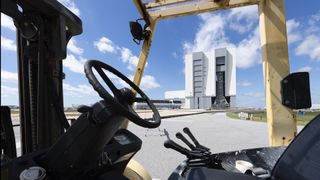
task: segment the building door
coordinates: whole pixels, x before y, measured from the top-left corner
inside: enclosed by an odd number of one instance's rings
[[[222,57],[216,57],[216,97],[213,106],[216,107],[222,108],[228,106],[228,102],[226,101],[225,94],[225,77],[226,67],[225,60],[225,56],[220,56]]]
[[[200,98],[198,96],[197,99],[197,109],[200,109],[199,103],[200,103],[199,100],[200,102]]]
[[[223,71],[219,71],[221,72],[216,72],[216,76],[217,80],[216,81],[216,96],[214,104],[215,107],[224,107],[228,106],[228,102],[226,101],[225,94],[225,72]]]
[[[216,94],[217,98],[221,98],[223,96],[224,98],[225,94],[225,72],[217,72],[216,75],[217,79],[216,84]]]

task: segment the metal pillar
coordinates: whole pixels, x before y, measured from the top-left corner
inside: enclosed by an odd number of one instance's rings
[[[139,86],[141,81],[144,70],[145,64],[146,64],[150,49],[153,36],[154,32],[156,27],[157,21],[156,21],[151,22],[149,29],[150,27],[151,34],[149,38],[143,42],[142,50],[141,50],[138,63],[135,71],[134,78],[133,82],[138,86]]]
[[[269,139],[269,144],[272,146],[277,146],[288,145],[293,139],[297,133],[296,121],[293,112],[289,109],[283,106],[281,102],[280,85],[280,80],[290,73],[288,57],[288,48],[286,27],[285,6],[284,0],[261,0],[259,4],[260,27],[260,31],[262,54],[266,101],[266,105]]]
[[[141,52],[140,53],[138,64],[137,64],[134,76],[134,78],[133,82],[139,87],[143,74],[145,66],[150,50],[152,40],[154,32],[156,27],[157,21],[152,21],[149,26],[151,33],[148,39],[144,40]],[[127,128],[128,126],[129,121],[127,120],[125,120],[122,126],[122,128]]]

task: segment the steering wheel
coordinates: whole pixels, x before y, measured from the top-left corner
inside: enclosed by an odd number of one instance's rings
[[[150,128],[155,128],[159,126],[161,122],[160,114],[154,105],[143,91],[124,75],[109,65],[99,61],[95,60],[88,60],[84,66],[84,70],[87,78],[94,89],[99,95],[102,98],[108,103],[119,113],[126,117],[134,123],[143,127]],[[139,116],[131,106],[135,102],[146,102],[153,113],[153,117],[148,119],[144,119]],[[142,97],[140,98],[136,98],[134,93],[128,88],[118,89],[103,70],[104,69],[112,73],[124,81],[136,92]],[[93,68],[95,69],[113,93],[114,97],[103,87],[97,79],[95,74],[93,72]]]

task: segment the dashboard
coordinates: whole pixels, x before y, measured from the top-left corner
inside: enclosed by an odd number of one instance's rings
[[[104,149],[94,167],[87,171],[77,177],[77,179],[95,179],[99,177],[101,180],[105,178],[102,177],[113,177],[116,179],[125,179],[122,175],[125,168],[127,164],[134,155],[140,150],[142,143],[140,139],[131,132],[126,129],[119,129],[115,134],[109,142],[109,143],[104,146]],[[1,177],[5,179],[35,179],[39,178],[44,179],[60,179],[62,178],[49,171],[50,167],[44,166],[43,159],[50,150],[50,148],[32,152],[31,153],[11,160],[3,164],[1,164],[2,172],[4,172]]]

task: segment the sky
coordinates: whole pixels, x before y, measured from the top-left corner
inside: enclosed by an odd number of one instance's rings
[[[265,107],[265,96],[264,92],[258,16],[258,7],[250,6],[226,10],[159,21],[154,36],[149,56],[140,87],[153,99],[163,99],[165,90],[184,90],[184,61],[186,54],[196,51],[210,52],[217,48],[226,47],[234,50],[237,67],[237,107]],[[64,104],[68,107],[81,104],[91,104],[101,99],[91,87],[84,75],[83,66],[84,62],[90,59],[96,59],[111,65],[130,78],[132,79],[142,45],[137,45],[133,42],[129,28],[129,22],[138,19],[140,15],[131,1],[110,1],[61,0],[59,1],[81,18],[83,25],[83,33],[72,38],[68,45],[67,57],[63,62],[64,72],[66,76],[63,83],[64,93]],[[310,72],[311,95],[313,104],[320,103],[320,0],[311,0],[303,4],[298,0],[287,1],[286,5],[287,27],[289,46],[290,72],[306,71]],[[1,14],[1,105],[18,105],[18,87],[15,27],[8,16]]]

